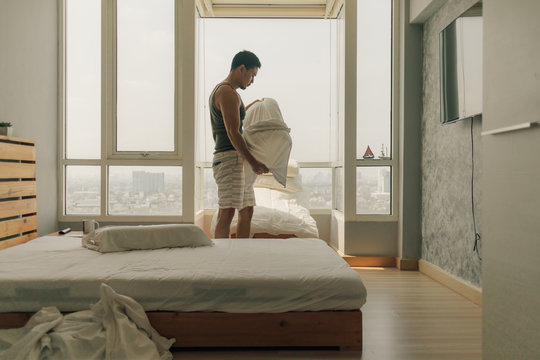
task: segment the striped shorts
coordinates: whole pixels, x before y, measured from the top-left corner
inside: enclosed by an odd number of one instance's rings
[[[238,154],[236,150],[230,150],[214,154],[213,161],[213,170],[214,178],[217,184],[219,201],[218,202],[219,208],[231,208],[242,209],[246,207],[255,205],[255,200],[253,186],[246,186],[244,179],[244,158]]]

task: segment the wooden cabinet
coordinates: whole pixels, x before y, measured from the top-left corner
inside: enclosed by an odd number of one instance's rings
[[[36,185],[35,142],[30,140],[8,137],[0,135],[0,249],[23,243],[37,237],[37,214]]]

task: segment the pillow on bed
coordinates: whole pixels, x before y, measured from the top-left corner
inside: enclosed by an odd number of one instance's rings
[[[104,253],[131,250],[143,250],[176,247],[196,247],[213,245],[213,242],[210,240],[199,226],[192,224],[166,224],[164,225],[130,226],[111,226],[98,229],[84,236],[82,240],[83,247]]]

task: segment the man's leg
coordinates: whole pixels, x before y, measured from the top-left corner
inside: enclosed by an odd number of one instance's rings
[[[215,231],[215,238],[229,238],[230,232],[230,226],[236,209],[242,203],[237,200],[242,197],[239,193],[237,185],[238,181],[237,177],[240,170],[244,170],[242,164],[238,162],[239,155],[234,151],[227,151],[214,154],[213,163],[213,171],[218,190],[218,203],[219,207],[217,221]]]
[[[215,238],[229,238],[230,232],[230,226],[235,212],[235,208],[219,208],[218,213],[217,221],[215,231]]]
[[[251,221],[253,214],[254,209],[253,206],[247,206],[240,210],[238,214],[237,233],[237,238],[249,238],[251,225]]]

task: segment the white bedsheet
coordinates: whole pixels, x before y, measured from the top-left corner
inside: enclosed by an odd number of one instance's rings
[[[98,301],[100,283],[106,283],[119,293],[131,297],[142,305],[145,311],[220,311],[236,313],[271,313],[292,311],[343,310],[357,310],[365,303],[366,291],[360,277],[339,255],[320,239],[215,239],[214,247],[184,248],[128,251],[116,253],[100,253],[80,247],[80,238],[66,236],[42,237],[24,244],[0,251],[0,312],[35,312],[46,306],[55,306],[61,311],[77,311],[87,309],[89,305]]]
[[[23,360],[103,359],[110,360],[121,359],[144,360],[172,360],[172,355],[168,350],[175,340],[162,337],[152,328],[142,307],[130,298],[119,294],[103,283],[100,289],[100,301],[88,310],[80,311],[63,316],[56,307],[45,307],[31,317],[23,328],[0,330],[0,360]]]

